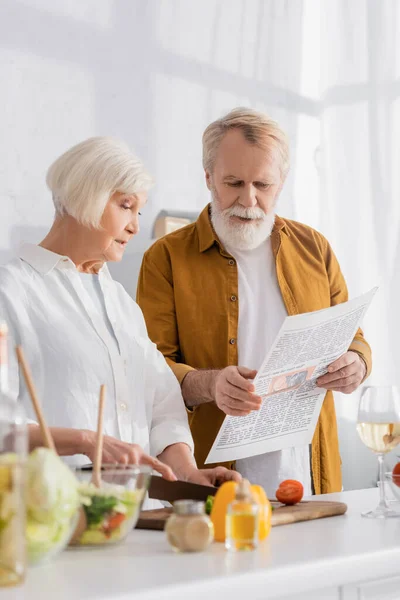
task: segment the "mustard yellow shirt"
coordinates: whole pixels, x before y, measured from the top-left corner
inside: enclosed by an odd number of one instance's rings
[[[195,222],[158,240],[145,253],[139,278],[137,300],[144,314],[150,338],[155,342],[180,382],[191,369],[219,369],[238,364],[238,348],[237,344],[239,301],[238,294],[238,277],[236,261],[222,246],[212,227],[207,206]],[[314,229],[294,221],[277,217],[271,236],[271,244],[276,263],[277,279],[285,306],[289,315],[319,310],[347,301],[348,297],[347,287],[336,258],[326,239]],[[342,486],[336,417],[332,391],[327,391],[312,442],[311,466],[314,489],[316,494],[340,491]],[[202,467],[225,416],[212,401],[196,407],[188,416],[195,444],[195,455],[198,466]],[[349,349],[360,354],[366,363],[368,376],[372,367],[371,350],[360,328]],[[234,463],[224,464],[232,468]]]

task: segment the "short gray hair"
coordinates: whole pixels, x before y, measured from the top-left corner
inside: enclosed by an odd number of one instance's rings
[[[112,194],[116,192],[132,195],[142,192],[146,192],[151,188],[153,181],[140,160],[123,141],[110,137],[92,137],[72,147],[55,161],[47,171],[46,182],[52,193],[56,214],[61,216],[68,214],[84,225],[96,228],[100,226],[101,217]]]
[[[272,147],[278,150],[281,160],[281,172],[284,177],[288,174],[290,164],[289,151],[289,142],[287,136],[278,124],[266,114],[246,107],[238,107],[229,112],[228,114],[213,122],[205,129],[203,136],[203,168],[212,173],[217,152],[219,145],[227,131],[235,128],[241,130],[245,138],[248,142],[268,151]]]

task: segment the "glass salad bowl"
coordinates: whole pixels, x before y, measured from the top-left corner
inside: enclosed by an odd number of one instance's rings
[[[137,522],[144,499],[150,483],[151,471],[150,467],[118,465],[102,465],[100,489],[91,482],[92,472],[85,467],[76,469],[76,474],[80,482],[78,489],[82,505],[81,518],[69,545],[77,546],[97,546],[113,544],[122,541],[135,526]]]

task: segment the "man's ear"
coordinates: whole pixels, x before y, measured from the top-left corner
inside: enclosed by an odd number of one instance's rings
[[[207,187],[211,192],[211,173],[207,170],[205,170],[205,178]]]

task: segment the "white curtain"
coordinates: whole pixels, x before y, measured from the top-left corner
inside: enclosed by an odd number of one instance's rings
[[[399,303],[400,279],[400,2],[393,0],[333,0],[320,3],[321,141],[318,160],[321,185],[319,227],[334,245],[353,296],[377,284],[381,287],[365,320],[366,335],[373,348],[374,368],[369,384],[400,383],[400,356],[397,346],[397,336],[400,331]],[[358,393],[350,397],[337,397],[345,488],[365,487],[376,479],[376,460],[361,444],[354,431]]]
[[[379,291],[364,322],[365,333],[373,349],[374,368],[368,384],[400,384],[400,355],[397,349],[397,334],[400,330],[399,302],[400,282],[400,1],[391,0],[304,0],[302,13],[301,70],[300,92],[316,101],[316,118],[308,116],[298,106],[297,115],[298,134],[295,143],[293,171],[294,183],[293,192],[294,206],[287,206],[293,217],[310,224],[324,233],[334,248],[346,278],[351,297],[379,284]],[[336,394],[336,405],[338,417],[345,489],[353,489],[375,485],[377,475],[376,459],[359,441],[355,428],[359,396],[359,391],[350,397]],[[396,450],[388,460],[388,466],[396,459]],[[287,2],[290,11],[294,2]]]

